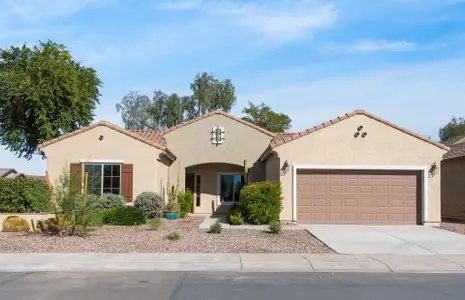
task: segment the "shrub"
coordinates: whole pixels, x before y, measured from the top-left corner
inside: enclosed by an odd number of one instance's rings
[[[99,196],[89,195],[87,196],[86,207],[84,207],[84,199],[79,185],[76,185],[79,179],[76,174],[71,174],[65,171],[60,177],[54,188],[54,193],[57,205],[57,209],[56,213],[60,220],[59,224],[63,224],[58,229],[59,232],[63,232],[68,235],[75,235],[77,232],[80,235],[86,235],[86,226],[95,226],[102,223],[102,217],[101,210],[97,208],[101,200]]]
[[[272,221],[279,221],[279,215],[282,209],[281,202],[282,198],[281,193],[281,185],[279,181],[265,181],[263,182],[258,182],[246,185],[241,191],[241,201],[243,213],[246,220],[251,222],[254,224],[268,224]]]
[[[193,195],[191,191],[188,189],[184,190],[186,191],[181,191],[178,195],[178,202],[180,206],[180,216],[181,218],[185,218],[192,208],[193,199]]]
[[[114,194],[107,193],[103,194],[101,198],[101,204],[97,207],[103,211],[106,211],[114,208],[121,207],[125,206],[127,202],[126,198],[120,195]]]
[[[146,219],[143,212],[139,208],[132,206],[125,206],[123,207],[114,208],[108,211],[104,212],[104,221],[106,224],[127,226],[140,225],[145,223]]]
[[[46,182],[39,179],[17,178],[15,179],[0,179],[0,213],[21,213],[44,212],[49,212],[53,210],[49,197],[48,187]]]
[[[30,230],[30,226],[28,221],[26,219],[16,216],[8,216],[4,221],[2,225],[3,225],[3,231],[6,232],[26,232]]]
[[[236,205],[234,205],[231,209],[228,215],[227,219],[230,224],[235,225],[240,225],[244,223],[244,219],[241,211],[241,207]]]
[[[165,210],[168,211],[179,211],[179,204],[175,202],[169,202],[166,206]]]
[[[157,217],[162,217],[165,205],[165,202],[162,196],[154,192],[143,192],[137,196],[135,201],[134,206],[142,211],[146,218],[150,218],[149,219]]]
[[[172,241],[177,241],[181,239],[181,236],[179,232],[175,231],[176,232],[173,232],[167,235],[167,238]]]
[[[43,232],[50,232],[57,233],[60,229],[61,227],[57,219],[55,218],[48,218],[50,219],[43,220],[39,220],[37,223],[37,227]]]
[[[157,229],[162,225],[162,221],[161,218],[155,218],[147,220],[147,224],[153,229]]]
[[[215,223],[211,224],[210,228],[209,233],[220,234],[222,231],[222,226],[219,220],[216,220]]]
[[[271,221],[269,225],[269,231],[274,234],[279,234],[281,230],[281,225],[279,221]]]

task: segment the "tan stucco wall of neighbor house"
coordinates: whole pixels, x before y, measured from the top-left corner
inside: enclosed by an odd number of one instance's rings
[[[160,188],[157,175],[161,164],[158,161],[161,151],[154,147],[105,126],[97,126],[97,127],[41,148],[47,158],[47,169],[54,184],[65,169],[69,173],[71,163],[78,163],[82,160],[107,162],[123,160],[125,164],[133,164],[133,199],[142,192],[149,191],[160,192]],[[103,140],[98,140],[102,134]]]
[[[170,178],[172,184],[176,183],[178,165],[181,171],[180,174],[180,185],[183,189],[185,185],[185,168],[191,167],[208,163],[221,163],[239,166],[243,168],[244,160],[247,160],[250,168],[250,181],[265,180],[265,171],[264,164],[259,161],[260,156],[267,147],[272,137],[251,127],[223,115],[219,114],[215,114],[169,132],[164,135],[169,149],[176,155],[177,159],[170,167]],[[224,143],[217,146],[211,143],[211,134],[213,126],[220,126],[224,128],[225,134],[225,138]]]
[[[238,166],[229,164],[219,164],[215,163],[211,164],[198,165],[187,169],[187,172],[194,173],[201,176],[201,201],[200,206],[196,206],[196,199],[194,193],[194,213],[199,214],[227,213],[228,209],[224,209],[218,212],[217,194],[218,196],[218,173],[238,173],[242,174],[244,170],[243,167]]]
[[[303,137],[275,148],[277,156],[269,156],[265,165],[270,166],[279,158],[282,163],[287,160],[290,166],[298,164],[325,165],[387,165],[410,166],[422,166],[428,169],[434,162],[439,166],[443,155],[446,151],[434,145],[407,134],[390,126],[363,115],[356,115],[340,122],[312,133]],[[428,221],[432,223],[441,221],[441,179],[439,173],[432,178],[428,178]],[[281,177],[283,192],[283,210],[281,214],[281,220],[292,220],[292,170]],[[364,138],[353,138],[360,124],[368,135]]]
[[[449,159],[442,161],[440,170],[442,183],[441,187],[442,209],[442,217],[444,218],[465,220],[465,157]]]

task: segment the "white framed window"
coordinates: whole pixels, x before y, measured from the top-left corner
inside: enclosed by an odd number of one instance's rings
[[[121,192],[121,164],[106,164],[88,163],[84,163],[83,166],[83,174],[88,173],[88,194],[101,195],[105,193],[120,194]]]
[[[219,205],[231,205],[237,203],[239,203],[240,199],[240,192],[245,183],[245,178],[244,174],[240,173],[218,173],[218,193],[217,197]]]

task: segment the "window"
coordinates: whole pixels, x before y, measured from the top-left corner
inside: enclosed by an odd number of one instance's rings
[[[239,202],[240,192],[245,182],[244,175],[220,175],[220,201],[223,203],[232,203]]]
[[[121,165],[117,164],[84,164],[84,175],[86,171],[88,174],[88,194],[102,195],[104,193],[120,194],[121,172]]]
[[[196,205],[197,207],[201,206],[200,198],[201,196],[201,177],[200,175],[196,175],[196,184],[195,188],[196,194]]]

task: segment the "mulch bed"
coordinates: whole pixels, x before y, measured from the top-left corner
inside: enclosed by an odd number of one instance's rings
[[[93,230],[84,238],[75,236],[61,238],[40,233],[0,233],[0,252],[97,252],[116,253],[139,252],[181,252],[206,253],[336,253],[305,230],[283,230],[280,234],[276,235],[261,230],[233,229],[223,229],[222,234],[212,234],[203,229],[198,228],[203,219],[199,217],[190,217],[173,221],[163,220],[163,225],[155,230],[145,225],[132,227],[114,226],[106,226]],[[166,236],[173,231],[178,231],[182,238],[178,241],[169,241]]]

